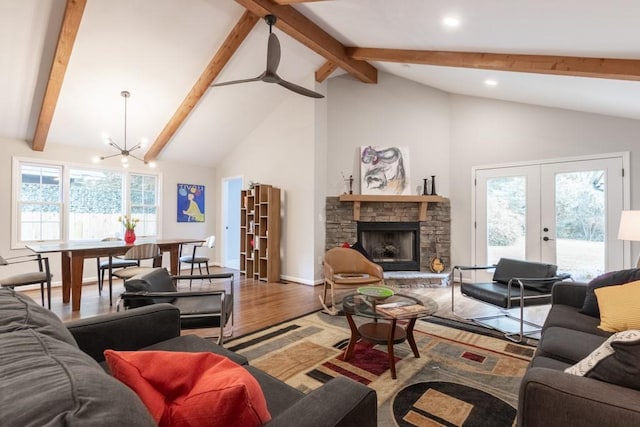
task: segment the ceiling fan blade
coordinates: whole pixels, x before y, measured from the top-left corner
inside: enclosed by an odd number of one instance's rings
[[[281,54],[280,44],[277,37],[274,33],[270,33],[268,41],[267,61],[266,68],[266,72],[275,74],[279,65]]]
[[[210,87],[214,87],[230,85],[236,84],[243,83],[258,81],[262,80],[263,75],[260,75],[260,76],[252,78],[247,79],[237,80],[219,83],[215,83],[211,85],[210,86]]]
[[[318,93],[303,87],[290,82],[284,80],[280,78],[274,82],[292,91],[302,95],[314,98],[324,98],[324,95]]]

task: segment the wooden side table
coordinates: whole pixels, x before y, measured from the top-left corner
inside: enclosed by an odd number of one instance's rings
[[[386,345],[392,379],[397,379],[395,363],[394,345],[407,341],[415,357],[419,359],[420,355],[415,340],[413,332],[417,319],[431,315],[437,310],[437,303],[429,298],[420,299],[407,295],[397,294],[384,302],[396,302],[402,304],[418,304],[426,306],[425,312],[411,317],[404,317],[403,320],[409,320],[405,328],[397,324],[398,319],[386,317],[375,310],[375,303],[356,293],[346,295],[343,301],[343,307],[351,332],[351,336],[344,357],[345,361],[351,360],[354,352],[356,343],[362,339],[380,345]],[[373,321],[357,326],[353,316],[358,316],[373,319]]]

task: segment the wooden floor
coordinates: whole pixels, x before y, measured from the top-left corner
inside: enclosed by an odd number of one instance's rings
[[[296,317],[321,309],[319,298],[323,292],[323,286],[308,286],[295,283],[268,283],[248,280],[236,271],[222,268],[214,268],[215,272],[225,272],[232,271],[236,273],[234,291],[235,295],[233,337],[241,336]],[[122,281],[114,280],[113,291],[114,305],[110,307],[107,286],[99,297],[96,283],[84,284],[82,292],[81,311],[71,312],[71,304],[62,304],[61,288],[54,288],[52,295],[52,310],[64,321],[86,318],[116,311],[115,303],[118,295],[124,291]],[[451,310],[451,287],[441,287],[437,288],[416,288],[402,289],[403,293],[411,293],[434,299],[440,305],[436,315],[443,317],[453,317]],[[456,312],[468,316],[478,316],[497,313],[496,309],[461,296],[455,285],[456,303]],[[527,308],[526,318],[537,323],[543,322],[548,312],[549,306]],[[217,289],[224,284],[194,281],[193,290]],[[203,329],[190,332],[204,336],[214,336],[216,331],[212,329]],[[40,301],[39,289],[25,292],[36,301]],[[179,284],[180,290],[188,290],[189,286],[188,282],[184,281]]]

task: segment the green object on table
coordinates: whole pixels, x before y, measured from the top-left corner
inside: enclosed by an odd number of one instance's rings
[[[394,295],[394,291],[390,288],[375,286],[367,286],[363,287],[359,287],[356,291],[360,294],[367,297],[378,300],[382,300],[390,297]]]

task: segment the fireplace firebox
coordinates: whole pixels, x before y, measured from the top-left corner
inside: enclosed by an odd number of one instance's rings
[[[386,271],[420,271],[420,222],[362,222],[358,221],[357,226],[357,239],[373,259],[379,265]]]

